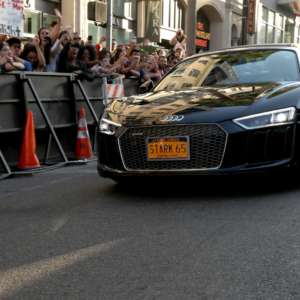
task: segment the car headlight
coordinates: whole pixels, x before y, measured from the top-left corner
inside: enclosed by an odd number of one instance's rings
[[[105,116],[101,118],[99,126],[99,129],[101,133],[109,135],[114,135],[117,128],[122,126],[121,125],[121,124],[116,123],[105,118]]]
[[[295,119],[296,114],[296,110],[295,107],[288,107],[290,108],[281,109],[262,113],[251,115],[244,117],[238,118],[233,120],[235,123],[239,125],[245,129],[255,129],[274,126],[284,125],[293,123]]]

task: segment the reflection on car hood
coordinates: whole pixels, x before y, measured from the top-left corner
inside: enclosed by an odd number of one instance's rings
[[[185,116],[180,119],[179,123],[220,122],[238,117],[244,115],[254,106],[261,102],[266,102],[270,103],[270,100],[277,99],[295,89],[300,87],[299,83],[293,83],[266,83],[251,85],[242,85],[215,87],[204,87],[179,91],[161,91],[130,97],[120,100],[116,100],[111,103],[107,109],[108,117],[113,121],[128,126],[133,126],[139,124],[149,125],[156,124],[167,124],[165,116],[176,115]]]

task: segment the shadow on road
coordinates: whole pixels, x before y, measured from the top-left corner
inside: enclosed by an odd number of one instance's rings
[[[120,195],[125,193],[131,195],[144,196],[161,199],[166,196],[179,198],[191,196],[202,196],[215,198],[252,197],[263,195],[269,195],[283,193],[300,189],[300,177],[290,176],[284,175],[280,176],[276,175],[249,175],[237,176],[210,176],[188,177],[171,177],[147,178],[132,178],[124,182],[113,185],[113,192]]]

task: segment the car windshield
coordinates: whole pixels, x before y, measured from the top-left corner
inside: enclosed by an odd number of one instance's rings
[[[186,60],[178,65],[164,78],[159,83],[153,91],[175,91],[185,89],[191,89],[206,86],[242,84],[248,84],[262,82],[299,81],[299,67],[297,57],[295,52],[290,50],[243,50],[245,51],[225,52],[216,54],[204,55]]]

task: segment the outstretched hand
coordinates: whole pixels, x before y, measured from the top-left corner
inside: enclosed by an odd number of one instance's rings
[[[35,46],[39,46],[40,42],[40,40],[38,36],[35,36],[32,40],[32,44]]]

